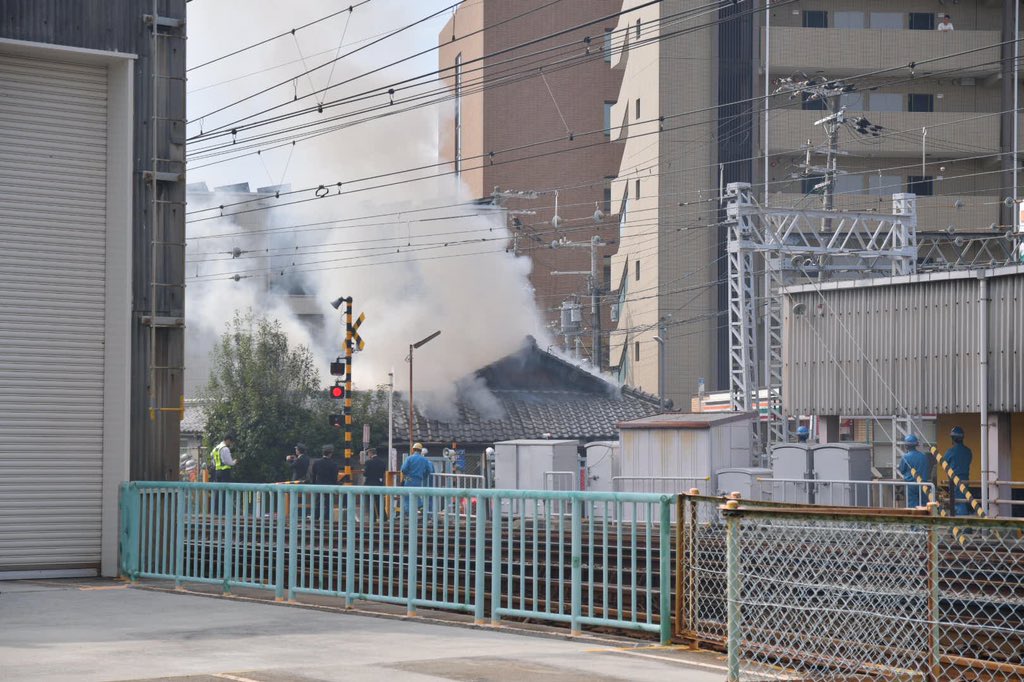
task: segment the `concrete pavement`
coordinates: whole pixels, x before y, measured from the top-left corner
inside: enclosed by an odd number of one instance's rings
[[[523,635],[500,630],[474,629],[241,600],[143,590],[110,581],[0,581],[0,679],[32,682],[75,680],[103,682],[149,681],[200,682],[320,682],[343,680],[523,682],[537,680],[588,682],[721,681],[725,677],[720,656],[669,648],[606,646],[596,642]]]

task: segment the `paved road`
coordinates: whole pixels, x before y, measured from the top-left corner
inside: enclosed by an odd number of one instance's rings
[[[474,629],[230,599],[151,591],[100,581],[0,581],[0,679],[26,682],[79,681],[256,682],[322,682],[340,680],[528,682],[549,680],[563,682],[662,682],[669,679],[699,682],[723,681],[725,673],[717,656],[654,647],[626,648],[483,629]]]

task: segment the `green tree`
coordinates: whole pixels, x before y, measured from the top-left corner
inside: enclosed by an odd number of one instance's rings
[[[238,438],[235,449],[238,462],[234,470],[235,481],[264,482],[287,480],[288,472],[284,457],[291,453],[296,442],[306,442],[310,456],[317,457],[322,445],[333,444],[340,459],[343,454],[343,433],[329,425],[328,415],[336,409],[321,383],[311,351],[303,345],[291,349],[280,322],[250,312],[237,315],[212,352],[212,369],[205,392],[206,404],[205,446],[209,449],[231,431]],[[387,441],[387,393],[379,387],[374,391],[353,393],[353,454],[360,448],[362,423],[370,423],[373,444]]]

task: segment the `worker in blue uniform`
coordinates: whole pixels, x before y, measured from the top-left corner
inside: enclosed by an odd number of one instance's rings
[[[919,442],[917,437],[913,434],[909,434],[904,438],[903,445],[905,451],[897,469],[907,483],[918,483],[918,476],[922,482],[927,483],[932,480],[932,460],[929,455],[917,449]],[[921,506],[927,503],[927,497],[922,495],[922,485],[909,485],[907,489],[907,508],[913,508]]]
[[[969,478],[971,464],[973,456],[972,451],[963,444],[964,432],[961,427],[957,426],[951,430],[950,435],[954,445],[946,451],[944,458],[955,475],[959,478],[965,486]],[[965,516],[971,513],[969,505],[963,492],[950,480],[950,492],[951,498],[954,502],[954,514],[958,516]]]
[[[799,443],[807,443],[809,439],[810,432],[808,427],[804,425],[800,425],[796,431],[797,439]]]
[[[403,477],[403,485],[411,487],[429,487],[431,483],[431,477],[434,472],[433,464],[422,454],[423,448],[422,444],[416,442],[412,448],[412,453],[402,465],[401,470]],[[421,498],[418,503],[418,508],[422,508],[423,502]],[[408,505],[403,500],[403,509]]]

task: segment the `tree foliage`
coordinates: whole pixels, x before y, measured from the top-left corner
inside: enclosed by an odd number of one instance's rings
[[[305,442],[312,457],[318,456],[322,445],[333,444],[339,456],[343,453],[343,433],[329,425],[328,414],[341,407],[332,404],[316,370],[312,354],[306,346],[291,347],[279,322],[251,313],[236,315],[212,353],[212,368],[205,394],[206,404],[205,447],[210,448],[231,432],[237,435],[235,481],[267,482],[287,479],[286,455],[291,453],[296,442]],[[353,439],[355,448],[360,447],[362,423],[370,423],[375,445],[387,439],[387,392],[378,390],[353,394]]]

